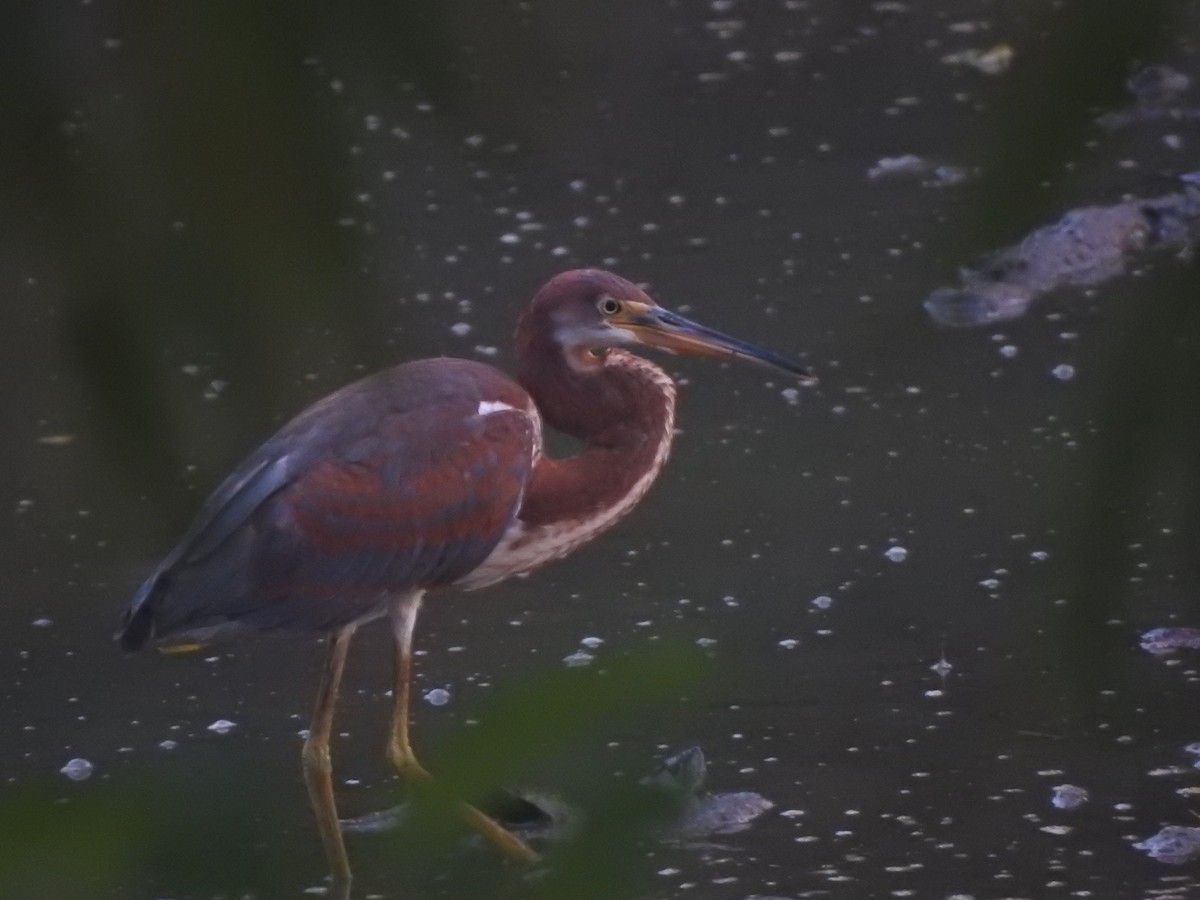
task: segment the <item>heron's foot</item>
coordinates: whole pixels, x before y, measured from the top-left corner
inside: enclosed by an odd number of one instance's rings
[[[540,859],[539,855],[524,841],[502,826],[489,816],[483,813],[470,804],[459,802],[460,813],[467,824],[501,853],[509,858],[522,863],[533,863]]]
[[[535,862],[541,857],[525,843],[489,816],[464,801],[454,800],[460,815],[465,823],[505,856],[521,862]],[[415,757],[411,747],[396,743],[389,747],[388,757],[400,777],[411,785],[431,785],[434,779]],[[341,822],[342,828],[348,830],[355,830],[353,825],[346,829],[347,822]]]

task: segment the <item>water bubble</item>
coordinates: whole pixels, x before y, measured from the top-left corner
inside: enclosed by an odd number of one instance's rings
[[[1061,381],[1067,381],[1073,379],[1076,373],[1074,366],[1067,364],[1061,364],[1054,367],[1051,371],[1053,377]]]
[[[59,771],[72,781],[83,781],[88,779],[94,773],[94,766],[89,760],[81,758],[73,758],[66,763]]]
[[[908,557],[908,550],[901,546],[892,546],[885,551],[883,555],[891,561],[897,563],[902,562]]]
[[[217,734],[226,734],[236,728],[236,723],[226,719],[218,719],[210,724],[207,729]]]
[[[604,639],[599,637],[589,636],[581,639],[580,644],[590,649],[595,649],[604,643]]]
[[[425,695],[423,699],[432,706],[439,707],[447,705],[451,699],[451,695],[448,690],[441,688],[430,689]]]
[[[827,609],[831,607],[834,601],[832,597],[825,595],[820,595],[811,601],[812,605],[820,609]]]

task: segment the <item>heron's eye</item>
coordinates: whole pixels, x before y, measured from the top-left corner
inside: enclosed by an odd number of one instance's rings
[[[606,295],[598,299],[597,306],[602,315],[611,316],[619,312],[622,306],[620,302],[614,298]]]

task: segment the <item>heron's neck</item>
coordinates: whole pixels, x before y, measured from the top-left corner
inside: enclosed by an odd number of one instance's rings
[[[519,515],[526,528],[579,527],[586,532],[581,541],[609,527],[643,497],[667,459],[674,432],[675,384],[663,370],[641,357],[618,350],[609,351],[602,363],[573,365],[559,353],[529,355],[539,363],[522,365],[518,377],[535,401],[546,424],[583,442],[580,452],[565,458],[542,457],[536,461]]]

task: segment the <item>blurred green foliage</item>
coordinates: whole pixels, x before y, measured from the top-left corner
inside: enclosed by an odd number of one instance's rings
[[[408,898],[431,896],[614,899],[635,896],[646,874],[642,862],[647,843],[673,808],[660,793],[639,790],[636,782],[656,761],[626,752],[607,755],[602,766],[586,748],[673,703],[698,684],[706,669],[701,651],[665,646],[594,668],[563,669],[505,685],[470,715],[481,723],[425,755],[437,789],[412,793],[412,814],[399,828],[381,835],[352,835],[348,841],[358,896],[373,889]],[[248,819],[245,805],[260,783],[252,770],[207,769],[153,778],[133,767],[109,782],[57,783],[0,790],[0,896],[47,900],[108,896],[273,896],[279,871],[321,883],[323,860],[313,822],[288,819],[302,796],[297,755],[296,805],[271,805],[272,819]],[[548,848],[543,862],[531,870],[502,861],[475,839],[468,840],[449,797],[484,800],[497,786],[545,786],[582,811],[581,828],[569,841]],[[622,760],[629,777],[614,778],[610,767]]]

